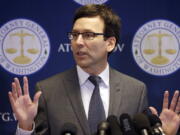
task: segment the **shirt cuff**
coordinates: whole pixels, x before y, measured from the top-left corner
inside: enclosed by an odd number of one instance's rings
[[[30,131],[24,130],[19,127],[19,124],[18,124],[16,132],[16,135],[31,135],[34,131],[35,127],[35,123],[33,123],[33,129]]]

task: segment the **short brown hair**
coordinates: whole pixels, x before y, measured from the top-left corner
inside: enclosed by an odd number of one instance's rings
[[[104,34],[105,39],[109,37],[115,37],[116,39],[116,46],[119,40],[121,25],[121,21],[118,15],[113,12],[112,9],[107,6],[103,4],[99,5],[95,4],[90,4],[81,7],[76,10],[75,15],[73,21],[73,26],[77,19],[84,17],[91,17],[100,16],[100,17],[104,22],[105,26],[104,31],[105,36]]]

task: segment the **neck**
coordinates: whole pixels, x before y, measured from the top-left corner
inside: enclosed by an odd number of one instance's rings
[[[91,75],[98,75],[102,72],[104,71],[107,66],[108,63],[105,63],[107,64],[97,66],[87,67],[81,67],[83,70]]]

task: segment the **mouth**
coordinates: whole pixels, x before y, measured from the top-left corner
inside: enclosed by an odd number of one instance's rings
[[[81,51],[79,51],[76,53],[79,57],[80,56],[86,55],[86,53]]]
[[[87,53],[86,52],[78,51],[77,53],[76,51],[76,56],[81,58],[87,56]]]

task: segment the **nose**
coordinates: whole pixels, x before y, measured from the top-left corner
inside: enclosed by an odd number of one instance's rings
[[[81,45],[85,44],[84,43],[84,40],[82,36],[82,34],[79,34],[76,40],[75,39],[76,44]]]

